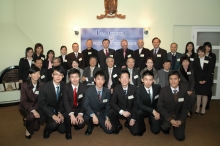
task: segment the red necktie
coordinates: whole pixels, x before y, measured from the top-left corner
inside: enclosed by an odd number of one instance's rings
[[[106,56],[108,56],[108,50],[106,48]]]
[[[77,102],[77,95],[76,88],[74,88],[73,99],[73,103],[74,107],[77,107],[78,103]]]

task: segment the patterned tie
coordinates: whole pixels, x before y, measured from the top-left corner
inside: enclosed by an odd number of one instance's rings
[[[98,99],[101,104],[101,94],[100,96],[101,91],[98,91]]]
[[[173,90],[173,94],[176,94],[177,92],[177,90]]]
[[[152,95],[150,91],[151,90],[148,90],[148,95],[149,93],[151,100],[151,104],[152,102]]]
[[[112,82],[112,78],[111,75],[112,77],[112,72],[110,68],[109,71],[109,76],[108,85],[108,89],[111,89]]]
[[[78,106],[77,95],[76,88],[74,88],[73,96],[74,100],[73,98],[73,103],[74,107],[77,107]]]
[[[56,98],[58,101],[59,95],[59,86],[57,86],[56,89]]]
[[[125,95],[126,97],[127,95],[127,90],[123,90]]]
[[[106,56],[108,56],[108,50],[106,48]]]

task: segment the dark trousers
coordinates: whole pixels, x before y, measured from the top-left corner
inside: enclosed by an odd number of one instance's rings
[[[137,111],[137,115],[136,113],[137,117],[137,125],[139,133],[142,132],[143,132],[143,131],[146,127],[145,128],[144,118],[148,117],[148,120],[150,127],[151,132],[155,134],[159,134],[160,130],[160,124],[159,120],[155,120],[154,116],[151,114],[147,112],[140,109],[138,110]]]
[[[173,127],[174,135],[174,136],[177,140],[182,141],[185,139],[185,123],[182,124],[178,127],[176,127],[172,126],[171,123],[164,119],[163,118],[160,122],[161,129],[162,131],[167,133],[169,130],[170,132],[171,126]]]
[[[66,128],[66,133],[71,134],[71,128],[72,126],[69,114],[65,114],[64,117],[64,121]],[[84,121],[82,124],[75,125],[73,126],[77,126],[80,130],[81,129],[85,126]],[[74,116],[77,117],[78,113],[74,112]]]
[[[131,119],[131,117],[128,117],[126,118],[118,113],[118,112],[111,108],[110,108],[108,112],[108,116],[110,120],[113,127],[114,128],[115,128],[121,125],[120,121],[118,120],[121,119],[126,119],[126,121],[128,124],[128,128],[132,135],[136,135],[139,134],[138,126],[136,125],[139,125],[135,122],[136,123],[132,126],[129,125],[129,123]]]
[[[34,114],[23,108],[22,108],[20,109],[19,109],[22,115],[26,118],[25,125],[26,128],[31,135],[35,134],[34,133],[34,131],[38,131],[40,128],[40,123],[39,119],[35,118]]]
[[[56,122],[56,121],[51,118],[53,117],[48,117],[47,115],[46,119],[46,123],[45,130],[46,131],[49,133],[53,133],[51,132],[57,131],[62,134],[66,132],[66,128],[64,122],[59,124],[57,123]]]
[[[105,125],[105,122],[106,118],[104,114],[100,113],[95,113],[96,117],[97,116],[99,123],[100,127],[102,128],[105,133],[111,134],[112,133],[114,129],[112,127],[109,131]],[[88,126],[88,128],[92,128],[94,125],[93,124],[92,117],[88,116],[90,115],[85,114],[84,117],[85,122]]]

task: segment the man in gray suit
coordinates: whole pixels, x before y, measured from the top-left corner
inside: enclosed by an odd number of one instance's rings
[[[163,64],[163,66],[164,68],[158,71],[159,83],[158,83],[161,87],[161,88],[169,85],[168,76],[169,72],[170,74],[171,61],[170,60],[166,60]]]
[[[179,69],[180,65],[180,59],[182,56],[182,54],[178,52],[177,51],[178,45],[176,43],[172,43],[170,46],[170,48],[171,52],[167,53],[167,59],[170,60],[171,60],[171,66],[172,64],[171,69],[171,70],[175,70]]]

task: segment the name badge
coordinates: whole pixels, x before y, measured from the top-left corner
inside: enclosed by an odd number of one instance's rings
[[[42,58],[41,56],[41,60],[44,60],[43,56]]]
[[[131,54],[130,54],[126,57],[130,58],[131,56]]]
[[[67,62],[66,58],[64,61],[63,59],[63,62]]]
[[[157,57],[161,57],[161,54],[157,54]]]
[[[110,57],[113,57],[113,55],[110,55]]]
[[[190,58],[190,61],[194,61],[194,58]]]
[[[39,93],[39,91],[35,91],[34,95],[35,94],[38,95]]]
[[[82,98],[83,96],[81,93],[78,97],[78,98]]]
[[[208,63],[209,61],[208,60],[204,60],[204,63]]]
[[[116,65],[113,66],[116,67]]]
[[[32,61],[32,65],[33,64],[36,62]]]
[[[179,97],[178,102],[183,102],[184,100],[184,98],[180,98]]]
[[[158,95],[156,95],[155,98],[156,99],[160,96]]]
[[[140,57],[144,57],[144,54],[140,54]]]
[[[115,74],[114,73],[113,78],[116,78],[117,76],[117,74]]]
[[[79,58],[79,61],[82,61],[82,58]]]
[[[88,55],[91,55],[92,53],[93,52],[88,52]]]
[[[187,75],[191,75],[191,72],[187,72]]]
[[[180,61],[180,57],[179,59],[176,60],[179,61]]]
[[[109,99],[103,99],[103,103],[106,103],[108,100]]]
[[[46,77],[43,75],[42,74],[41,79],[44,79]]]
[[[136,75],[135,74],[134,79],[137,79],[138,77],[138,75]]]
[[[135,96],[132,95],[128,96],[128,99],[133,99],[134,97]]]

